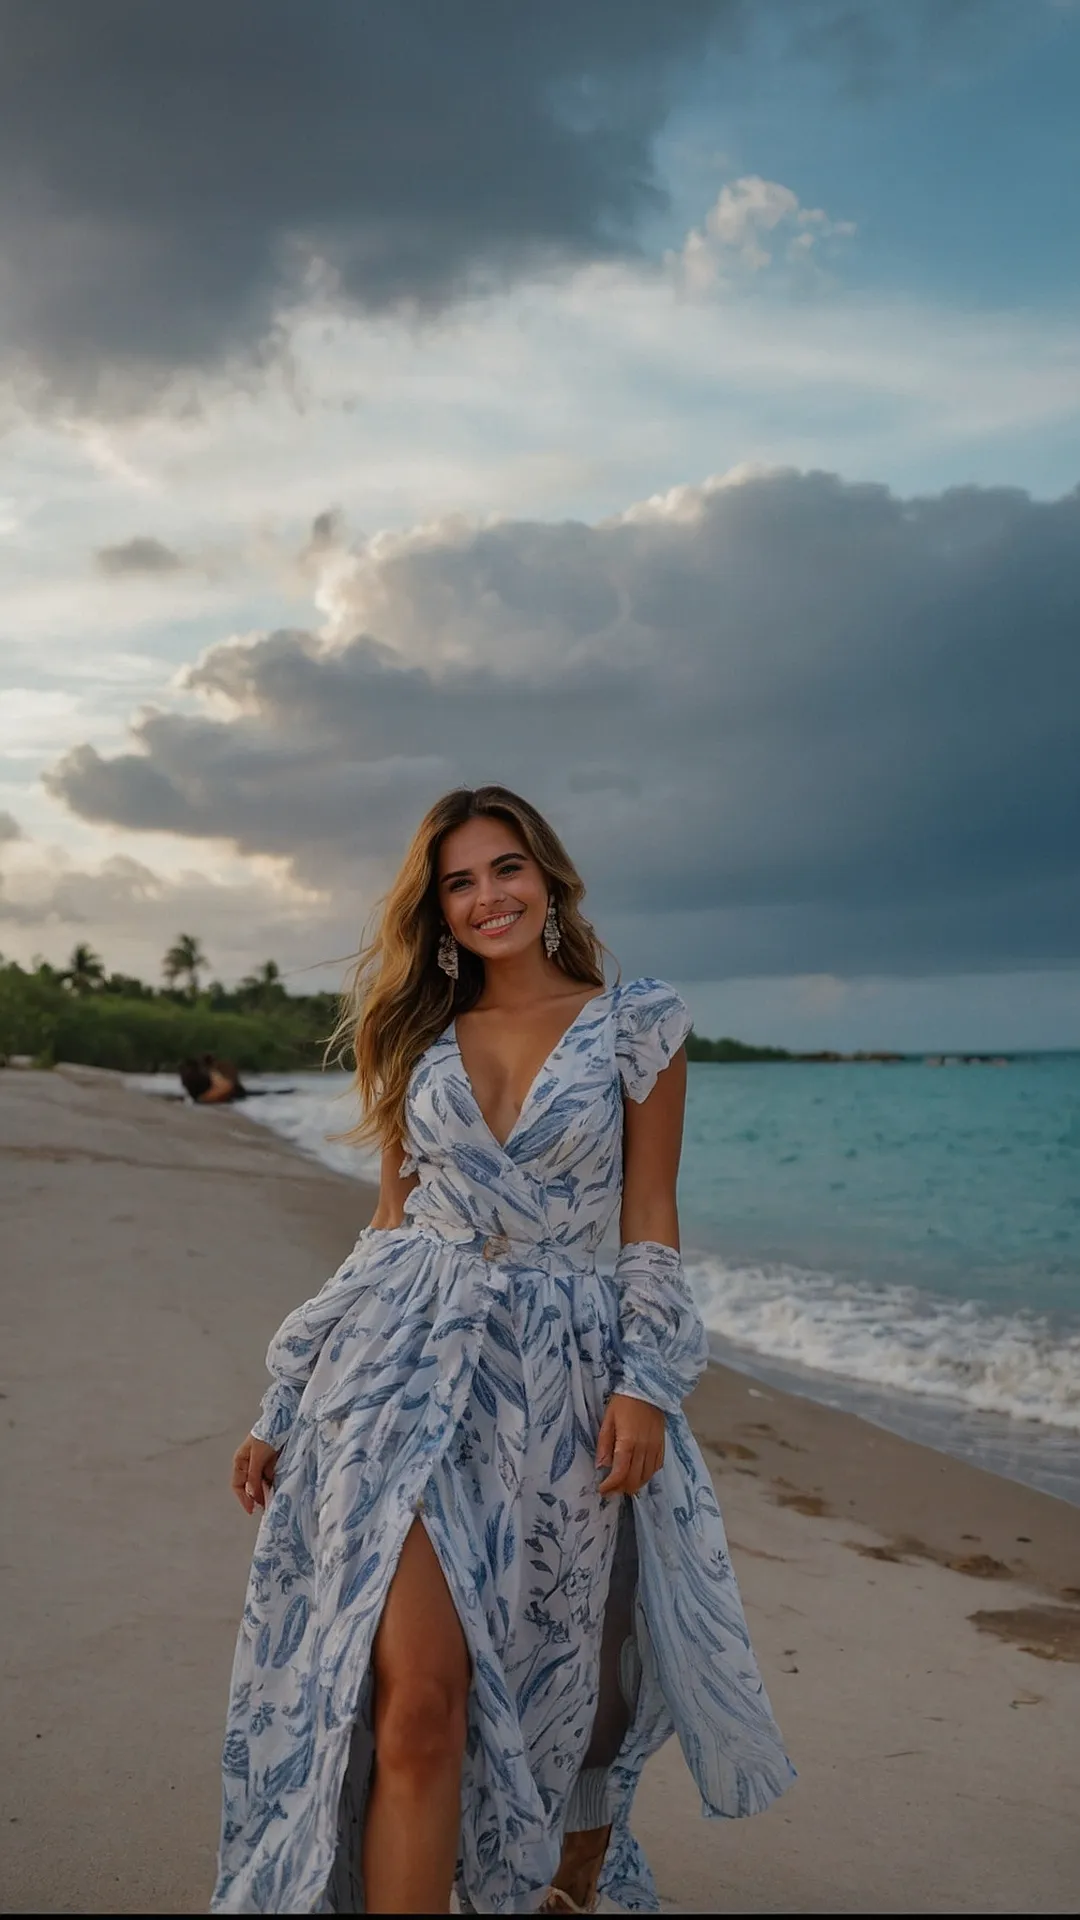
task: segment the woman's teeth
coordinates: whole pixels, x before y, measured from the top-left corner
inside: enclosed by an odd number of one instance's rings
[[[497,932],[515,923],[521,916],[521,912],[514,912],[491,917],[479,923],[477,930],[484,933]]]

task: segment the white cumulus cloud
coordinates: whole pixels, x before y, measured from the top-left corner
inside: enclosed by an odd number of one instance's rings
[[[790,186],[749,174],[724,185],[700,228],[691,229],[680,251],[668,258],[688,290],[698,292],[728,285],[734,275],[757,275],[778,262],[804,266],[819,260],[828,243],[852,238],[857,230],[854,221],[833,219],[823,209],[804,206]]]

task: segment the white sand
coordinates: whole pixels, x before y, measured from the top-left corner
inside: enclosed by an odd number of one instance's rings
[[[346,1254],[371,1194],[302,1160],[237,1113],[157,1104],[98,1076],[0,1072],[0,1169],[4,1452],[2,1590],[4,1692],[0,1717],[0,1908],[6,1912],[204,1912],[212,1880],[218,1809],[218,1754],[229,1666],[252,1534],[227,1490],[229,1458],[263,1391],[262,1355],[272,1329]],[[702,1438],[747,1444],[754,1427],[771,1427],[749,1460],[730,1455],[718,1480],[756,1645],[801,1778],[785,1802],[753,1822],[703,1823],[680,1754],[670,1745],[645,1776],[637,1823],[667,1905],[679,1912],[1062,1913],[1080,1906],[1080,1665],[1037,1657],[974,1627],[971,1612],[1053,1603],[1080,1618],[1062,1589],[1080,1586],[1080,1514],[824,1411],[717,1371],[694,1404]],[[927,1507],[921,1537],[939,1554],[945,1534],[996,1526],[1037,1542],[1013,1550],[1012,1578],[986,1582],[933,1563],[867,1560],[851,1547],[911,1531],[911,1498]],[[776,1505],[779,1475],[861,1520],[816,1518]],[[883,1512],[868,1526],[880,1457]],[[848,1485],[854,1455],[864,1459],[858,1490]]]

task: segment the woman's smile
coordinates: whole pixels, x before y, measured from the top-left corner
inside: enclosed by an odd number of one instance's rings
[[[488,937],[498,936],[506,931],[523,916],[525,909],[523,908],[487,917],[473,924],[473,930]]]

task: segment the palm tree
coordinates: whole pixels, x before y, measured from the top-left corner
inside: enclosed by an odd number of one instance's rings
[[[241,980],[238,991],[253,1006],[265,1006],[279,1001],[285,993],[278,964],[270,958],[256,971]]]
[[[192,998],[197,995],[200,974],[209,964],[197,937],[181,933],[167,952],[163,961],[163,973],[169,985],[174,987],[179,979],[186,978]]]
[[[67,969],[60,973],[59,978],[77,994],[82,995],[90,992],[101,985],[106,974],[102,960],[87,943],[79,943],[72,951]]]

